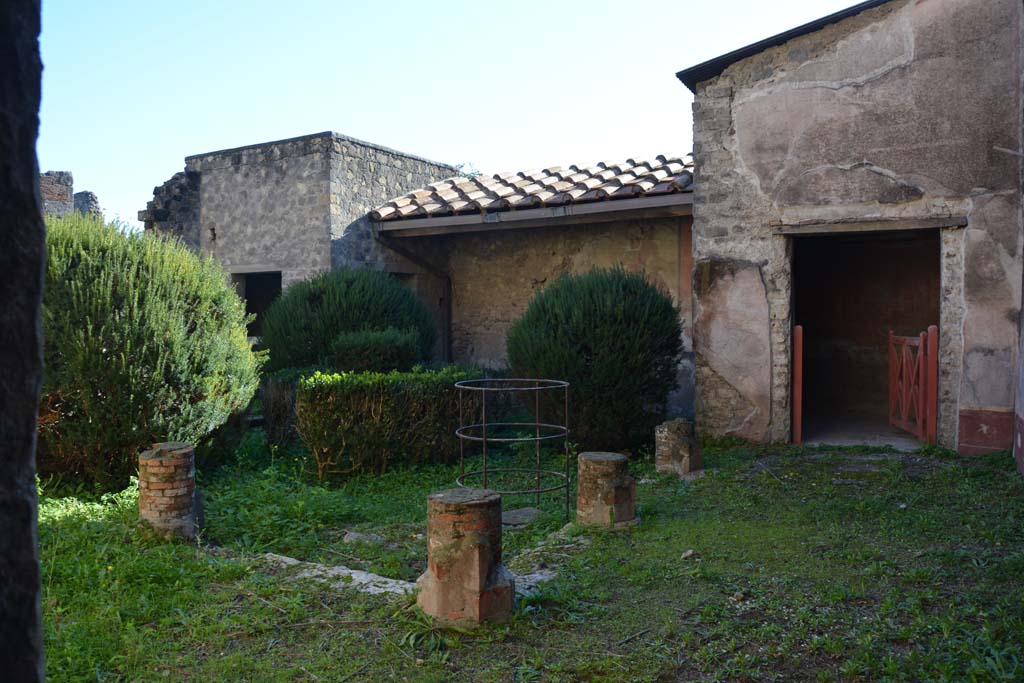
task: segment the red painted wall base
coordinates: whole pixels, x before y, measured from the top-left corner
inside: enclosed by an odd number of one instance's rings
[[[1014,414],[1009,411],[981,410],[960,410],[958,452],[963,455],[979,455],[1011,448],[1013,443],[1014,421]]]

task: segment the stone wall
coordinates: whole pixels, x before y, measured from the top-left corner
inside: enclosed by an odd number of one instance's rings
[[[1008,152],[1021,147],[1021,4],[1015,0],[896,0],[737,62],[721,74],[698,85],[694,111],[695,198],[694,253],[697,263],[697,328],[698,419],[705,433],[736,434],[757,440],[786,440],[790,429],[791,241],[776,226],[897,219],[907,222],[964,216],[968,226],[942,229],[939,443],[971,453],[1009,446],[1013,393],[1012,380],[1021,292],[1020,157]],[[732,322],[744,317],[744,341],[721,346]],[[753,351],[770,361],[767,373],[746,359]]]
[[[525,310],[533,296],[563,273],[581,273],[597,266],[609,267],[620,263],[630,270],[644,270],[649,278],[669,292],[680,307],[684,336],[684,357],[679,368],[679,390],[671,397],[670,410],[673,415],[693,415],[693,364],[691,335],[692,325],[690,279],[691,228],[689,218],[660,218],[639,220],[487,232],[445,238],[446,267],[452,278],[453,296],[452,344],[455,360],[494,367],[504,366],[506,362],[505,338],[509,327]]]
[[[75,212],[85,215],[95,215],[102,218],[102,212],[97,195],[90,191],[74,192],[74,185],[72,172],[60,171],[49,171],[39,175],[39,181],[40,191],[43,202],[43,210],[46,215],[62,216]]]
[[[90,191],[75,192],[73,198],[74,210],[84,215],[89,215],[102,216],[102,212],[97,195]]]
[[[388,199],[455,174],[456,168],[328,132],[187,157],[185,169],[154,190],[154,197],[138,215],[148,231],[175,235],[193,249],[214,255],[230,273],[281,271],[284,286],[333,267],[350,266],[386,269],[408,276],[417,292],[433,299],[437,285],[422,268],[383,248],[374,238],[367,212]]]
[[[139,212],[138,218],[144,225],[144,229],[158,234],[172,235],[178,238],[187,246],[196,251],[200,249],[200,175],[193,167],[187,167],[184,171],[177,173],[162,185],[154,188],[154,197],[145,210]]]
[[[201,252],[213,255],[229,273],[281,271],[283,287],[330,268],[330,207],[329,178],[331,135],[326,133],[188,157],[185,164],[199,173],[200,219],[199,244]]]
[[[334,267],[347,266],[394,270],[401,272],[408,262],[384,247],[373,238],[373,223],[368,215],[373,209],[395,197],[456,175],[459,169],[336,134],[331,139],[330,184],[331,205],[330,210],[331,262]]]
[[[73,187],[73,178],[72,173],[63,171],[49,171],[39,176],[39,183],[43,204],[44,213],[48,215],[62,216],[70,213],[74,210]]]

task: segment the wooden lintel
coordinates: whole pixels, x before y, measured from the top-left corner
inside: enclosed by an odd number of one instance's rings
[[[777,224],[772,226],[773,233],[783,235],[818,235],[913,230],[958,227],[963,227],[967,225],[967,218],[963,216],[948,216],[943,217],[892,219],[814,223],[786,224]]]

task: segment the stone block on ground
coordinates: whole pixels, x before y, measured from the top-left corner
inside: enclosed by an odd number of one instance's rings
[[[500,495],[490,490],[458,488],[433,494],[428,497],[427,539],[428,569],[417,581],[418,589],[417,604],[427,614],[442,623],[452,625],[472,625],[484,622],[502,622],[509,618],[513,606],[514,580],[512,575],[502,564],[502,512]]]
[[[525,526],[534,522],[540,517],[541,511],[534,507],[525,507],[516,509],[503,511],[502,518],[502,523],[504,526],[517,527]]]
[[[579,455],[577,490],[577,523],[584,525],[612,527],[635,522],[635,500],[636,484],[634,478],[628,474],[628,460],[624,454],[604,452],[586,452]]]
[[[683,478],[702,470],[702,452],[691,421],[681,418],[677,418],[663,423],[655,429],[656,452],[655,465],[658,473],[673,474]]]

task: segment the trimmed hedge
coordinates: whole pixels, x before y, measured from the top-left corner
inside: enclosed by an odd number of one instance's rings
[[[323,273],[311,279],[293,284],[264,313],[262,324],[262,344],[270,353],[268,368],[274,370],[290,367],[330,366],[335,352],[332,348],[342,334],[370,330],[414,330],[416,335],[416,360],[429,361],[436,334],[434,320],[429,310],[412,292],[387,273],[373,270],[342,268]],[[386,371],[388,367],[376,367],[375,370]]]
[[[47,218],[47,266],[43,312],[45,367],[39,419],[39,461],[42,472],[72,472],[110,488],[122,488],[135,470],[137,451],[157,441],[178,440],[197,444],[249,403],[257,386],[260,362],[247,341],[245,306],[227,281],[221,268],[211,259],[201,259],[179,243],[141,234],[127,234],[95,217],[72,213],[64,218]]]
[[[454,382],[481,377],[480,371],[450,366],[436,370],[417,368],[410,372],[328,374],[319,372],[298,381],[296,403],[296,430],[314,458],[319,479],[367,471],[381,474],[396,463],[450,463],[458,452],[458,440],[454,433],[459,421],[459,398]],[[471,414],[471,406],[464,406],[467,415]]]
[[[508,361],[514,376],[563,379],[571,383],[569,422],[573,439],[585,450],[635,450],[653,441],[653,429],[663,418],[668,395],[677,385],[677,365],[682,351],[680,314],[669,295],[647,280],[642,273],[630,273],[618,267],[609,269],[598,268],[581,275],[562,275],[550,286],[536,295],[523,315],[511,327],[507,336]]]
[[[336,370],[357,372],[376,371],[409,371],[419,358],[417,330],[411,329],[402,332],[394,328],[388,328],[384,330],[365,330],[341,333],[331,344],[331,351],[333,366]]]

